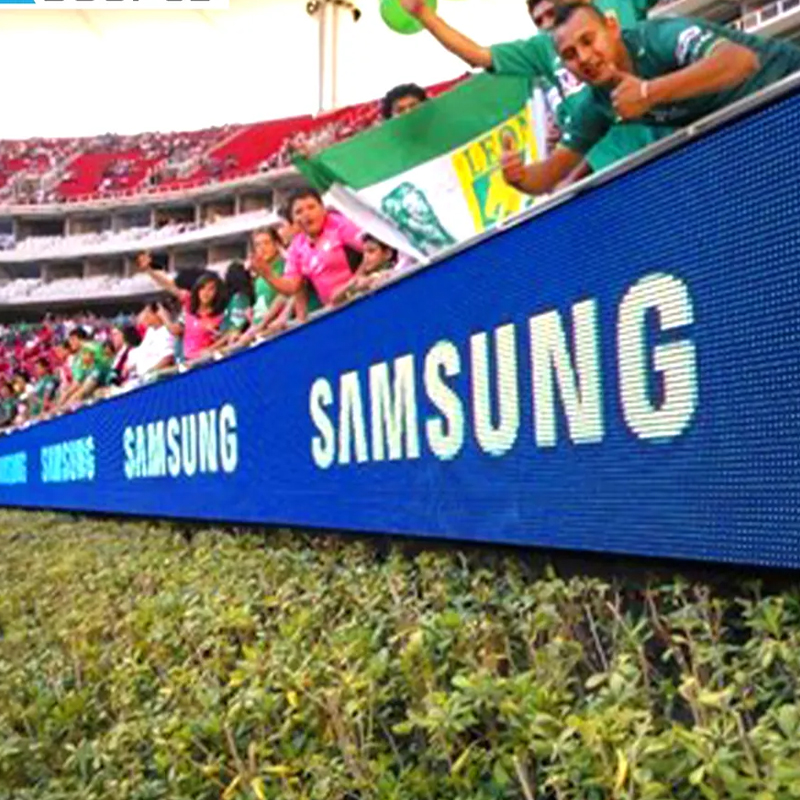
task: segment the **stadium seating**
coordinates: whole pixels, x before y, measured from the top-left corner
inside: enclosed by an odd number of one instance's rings
[[[334,143],[374,124],[380,115],[379,101],[370,101],[313,117],[309,115],[191,132],[167,133],[148,133],[125,137],[109,135],[79,139],[11,141],[0,141],[0,203],[18,203],[75,202],[155,191],[167,191],[226,180],[261,171],[288,166],[295,148],[304,145],[316,148]],[[15,191],[11,185],[15,176],[40,177],[51,171],[64,173],[53,187],[32,192],[28,186]],[[429,87],[433,97],[462,80],[464,76]]]

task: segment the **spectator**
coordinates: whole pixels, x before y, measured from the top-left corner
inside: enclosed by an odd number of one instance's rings
[[[127,377],[131,379],[141,379],[171,366],[175,360],[175,338],[166,321],[170,319],[167,310],[158,303],[150,303],[140,314],[137,321],[140,330],[145,330],[140,344],[130,352],[127,362]]]
[[[252,332],[247,338],[252,339],[255,335],[269,331],[269,326],[279,320],[282,327],[287,321],[297,297],[288,299],[279,293],[261,273],[267,271],[280,278],[284,273],[285,265],[282,248],[282,241],[277,228],[272,226],[252,232],[251,243],[253,254],[251,261],[251,267],[256,274],[255,285],[256,299],[253,312],[253,323]]]
[[[287,250],[295,237],[300,233],[300,229],[296,223],[292,220],[289,204],[288,203],[279,209],[280,222],[278,224],[277,231],[280,238],[280,246]]]
[[[84,343],[77,355],[80,361],[81,369],[77,372],[73,370],[75,380],[57,402],[54,410],[64,410],[88,399],[99,389],[110,385],[112,377],[111,364],[106,355],[103,344],[99,342],[90,341]]]
[[[125,382],[129,369],[128,364],[131,352],[141,344],[142,338],[136,326],[129,324],[112,329],[110,341],[112,346],[111,365],[111,375],[110,382],[115,385],[120,385]]]
[[[71,395],[75,384],[79,384],[86,378],[81,353],[82,347],[90,338],[86,330],[81,326],[77,326],[69,332],[66,342],[66,352],[63,364],[63,370],[59,380],[59,396],[55,405],[58,409],[63,407],[67,397]]]
[[[34,363],[33,374],[35,381],[31,398],[29,404],[29,417],[37,417],[50,410],[57,396],[58,384],[58,379],[52,372],[49,360],[42,355]]]
[[[222,333],[241,334],[249,325],[252,314],[252,309],[255,299],[253,280],[244,265],[241,261],[233,261],[228,268],[225,279],[225,284],[228,300],[222,325]]]
[[[402,84],[391,89],[384,97],[381,102],[381,112],[385,121],[407,113],[415,109],[428,99],[428,94],[424,89],[416,84]]]
[[[398,254],[395,249],[384,243],[371,234],[367,233],[362,236],[363,248],[363,260],[360,272],[352,278],[351,282],[338,292],[334,299],[334,304],[340,304],[346,302],[361,293],[375,289],[387,280],[392,269],[396,266]]]
[[[277,291],[285,295],[293,296],[302,290],[304,279],[308,279],[324,305],[330,305],[336,292],[349,282],[353,275],[348,258],[348,248],[360,256],[362,249],[359,229],[342,215],[329,213],[316,189],[300,189],[292,196],[289,207],[292,219],[301,230],[292,243],[287,254],[287,266],[283,276],[275,276],[257,262],[257,270]]]
[[[486,47],[478,44],[450,26],[421,0],[400,0],[403,4],[445,48],[454,53],[472,67],[481,67],[499,75],[519,75],[530,78],[542,85],[558,128],[565,129],[576,108],[588,90],[563,65],[549,33],[554,20],[554,4],[552,0],[528,0],[527,7],[532,20],[542,26],[544,31],[525,39]],[[562,168],[563,148],[557,147],[546,161],[547,169],[543,170],[542,192],[552,191],[561,183],[569,183],[613,164],[672,132],[668,127],[636,124],[614,126],[602,140],[582,159],[567,168]],[[620,20],[623,25],[630,26],[645,18],[648,11],[660,0],[601,0],[604,12]]]
[[[137,266],[165,290],[177,298],[181,304],[183,313],[182,340],[184,360],[191,361],[200,358],[216,339],[222,323],[226,302],[225,287],[218,275],[204,271],[194,284],[190,292],[179,288],[174,280],[162,271],[153,269],[150,253],[141,253],[137,259]]]
[[[558,6],[553,37],[561,59],[576,78],[591,85],[566,127],[561,146],[544,162],[526,167],[510,142],[505,142],[505,180],[530,195],[546,191],[554,175],[563,178],[618,120],[642,120],[661,126],[689,124],[800,70],[800,48],[786,42],[769,40],[695,19],[675,18],[649,21],[624,32],[616,21],[603,15],[595,6],[573,1]]]
[[[225,280],[226,293],[228,300],[220,329],[221,335],[210,348],[215,351],[220,351],[236,343],[251,323],[255,298],[253,279],[241,261],[232,261],[228,268]]]
[[[17,414],[17,401],[12,384],[5,379],[0,382],[0,427],[4,427],[14,424]]]

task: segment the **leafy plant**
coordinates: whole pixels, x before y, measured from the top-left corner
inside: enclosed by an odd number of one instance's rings
[[[566,579],[531,568],[520,554],[487,560],[454,552],[380,552],[362,541],[282,532],[263,536],[205,529],[186,537],[167,524],[82,520],[56,515],[0,513],[0,798],[11,800],[242,800],[495,800],[737,800],[779,800],[800,796],[800,596],[795,592],[763,597],[757,586],[744,587],[736,600],[681,579],[641,588],[587,578]]]

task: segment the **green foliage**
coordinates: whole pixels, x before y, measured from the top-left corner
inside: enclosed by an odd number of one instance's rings
[[[187,541],[168,525],[70,520],[60,515],[0,514],[0,800],[278,800],[779,800],[800,796],[800,596],[792,593],[768,597],[744,588],[736,601],[680,580],[642,590],[594,580],[529,575],[521,558],[497,559],[491,569],[453,552],[381,555],[364,543],[327,537],[231,535],[206,529]]]

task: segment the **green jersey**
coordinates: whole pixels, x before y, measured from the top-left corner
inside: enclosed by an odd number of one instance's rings
[[[70,370],[73,380],[78,383],[81,383],[84,379],[86,375],[86,371],[84,367],[80,350],[70,358]]]
[[[250,309],[250,302],[248,297],[243,293],[237,293],[231,298],[226,307],[221,328],[222,332],[235,331],[242,331],[247,327],[248,321],[248,313]]]
[[[34,398],[31,404],[31,414],[38,414],[42,412],[46,402],[52,400],[55,396],[58,385],[58,380],[52,375],[45,375],[36,382],[34,389]]]
[[[492,46],[492,71],[497,74],[520,75],[531,77],[541,85],[559,127],[562,131],[570,128],[574,112],[591,91],[590,87],[580,81],[563,65],[550,34],[539,34],[531,38]],[[611,129],[605,139],[585,154],[594,172],[603,169],[667,135],[670,131],[636,123],[630,123],[615,129]],[[601,0],[594,4],[608,16],[613,16],[623,28],[633,26],[646,17],[649,9],[656,5],[659,0]]]
[[[263,320],[268,310],[278,293],[269,283],[265,278],[260,276],[256,278],[254,286],[256,299],[253,310],[253,319],[254,325],[260,324]],[[271,274],[279,277],[284,274],[285,264],[282,259],[277,259],[272,266]]]
[[[82,366],[82,375],[81,382],[91,379],[99,386],[105,386],[110,383],[112,376],[111,364],[106,355],[102,344],[95,342],[90,342],[84,345],[83,350],[91,352],[93,356],[93,361],[91,365],[87,367]]]
[[[254,326],[260,325],[264,319],[274,296],[274,290],[268,282],[263,277],[259,276],[254,280],[255,301],[253,307],[253,322]]]
[[[759,68],[751,77],[737,86],[720,92],[702,94],[692,98],[658,105],[649,111],[642,121],[657,126],[681,126],[689,124],[800,70],[800,49],[787,42],[763,38],[713,24],[700,19],[676,18],[648,21],[622,33],[622,38],[632,62],[632,73],[641,79],[650,80],[678,71],[702,60],[721,44],[733,42],[750,48],[759,57]],[[615,124],[616,118],[608,88],[593,87],[573,114],[564,137],[564,144],[571,149],[584,153],[589,152]]]
[[[13,397],[0,400],[0,425],[8,424],[13,421],[17,413],[17,406],[18,404],[16,398]]]

